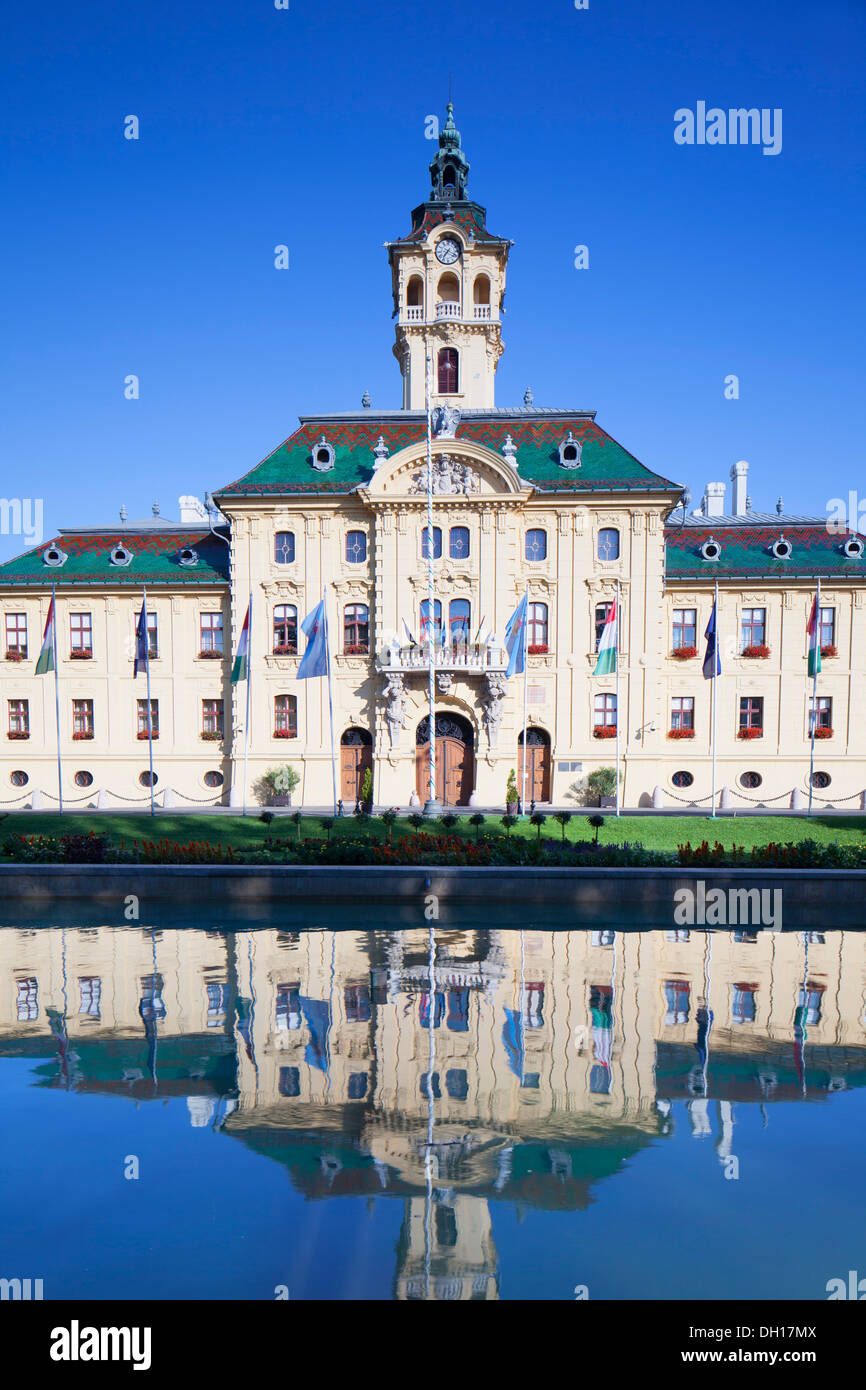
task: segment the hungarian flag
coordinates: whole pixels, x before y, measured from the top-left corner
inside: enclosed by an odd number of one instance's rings
[[[616,600],[611,605],[599,643],[597,663],[593,675],[607,675],[616,671],[617,659],[617,621]]]
[[[55,669],[54,653],[55,639],[55,598],[53,590],[44,630],[42,644],[35,670],[35,674],[45,674]]]
[[[809,636],[808,675],[815,677],[821,670],[821,654],[819,636],[819,615],[817,593],[814,598],[807,626],[807,631]]]
[[[248,678],[249,651],[250,611],[250,603],[248,607],[240,636],[237,650],[230,677],[231,683],[235,684],[244,681]]]

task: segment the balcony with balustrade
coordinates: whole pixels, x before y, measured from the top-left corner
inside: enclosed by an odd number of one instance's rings
[[[505,672],[509,658],[503,646],[489,642],[469,642],[441,643],[433,643],[433,654],[435,671],[444,673],[481,675],[490,672]],[[422,642],[413,646],[393,646],[383,648],[379,654],[377,666],[382,673],[425,674],[429,670],[430,654],[430,643]]]
[[[490,304],[475,304],[468,306],[465,316],[459,301],[442,301],[435,305],[435,321],[475,322],[496,322],[496,317]],[[401,321],[405,323],[420,324],[427,322],[423,305],[404,305],[402,312]]]

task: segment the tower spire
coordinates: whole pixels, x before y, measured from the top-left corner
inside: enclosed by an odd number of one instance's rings
[[[431,200],[439,202],[462,202],[467,200],[466,184],[470,165],[461,148],[461,136],[454,121],[454,108],[450,96],[450,83],[449,79],[449,101],[446,108],[446,120],[440,131],[438,139],[439,148],[429,167],[431,178]]]

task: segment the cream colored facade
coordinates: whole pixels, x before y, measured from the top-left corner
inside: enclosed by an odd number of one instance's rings
[[[745,495],[747,464],[733,465],[734,510],[724,514],[724,484],[709,484],[702,512],[685,515],[682,488],[640,464],[584,411],[494,404],[509,242],[487,232],[485,210],[467,198],[468,166],[450,110],[431,169],[431,196],[414,211],[408,237],[388,242],[404,408],[302,417],[299,429],[260,464],[215,494],[220,511],[180,526],[127,524],[62,534],[51,546],[0,567],[0,622],[7,647],[0,657],[0,804],[55,805],[57,788],[53,677],[34,674],[51,585],[57,588],[61,750],[67,803],[130,807],[148,801],[146,744],[136,735],[145,679],[132,677],[135,624],[145,583],[160,632],[151,674],[160,726],[153,762],[160,805],[257,801],[263,773],[286,762],[301,776],[293,804],[314,808],[356,803],[366,765],[378,807],[426,801],[427,666],[421,644],[429,582],[425,552],[428,385],[435,524],[442,552],[433,562],[434,614],[446,638],[436,656],[437,793],[450,804],[497,809],[525,738],[533,749],[526,801],[574,808],[588,772],[613,763],[615,742],[600,735],[618,726],[623,806],[711,804],[713,683],[702,678],[704,635],[718,581],[722,673],[717,682],[716,791],[721,806],[803,807],[810,793],[810,712],[806,620],[820,582],[826,654],[818,685],[820,736],[815,745],[813,804],[857,811],[866,805],[866,568],[861,539],[832,533],[823,519],[754,513]],[[304,644],[298,625],[325,595],[332,669],[333,745],[328,681],[296,679]],[[502,645],[508,620],[525,594],[530,604],[528,677],[506,679]],[[600,623],[617,595],[620,615],[619,675],[594,676]],[[249,602],[251,616],[250,685],[228,681]],[[72,660],[70,625],[82,612],[92,615],[92,658]],[[203,618],[222,614],[222,661],[201,658]],[[73,739],[73,700],[93,701],[93,739]],[[206,711],[207,700],[220,701],[222,736],[206,740]],[[29,636],[26,660],[14,659],[14,625],[23,615]],[[184,569],[183,547],[202,549],[200,570]],[[675,645],[697,648],[690,659],[671,656]],[[111,555],[119,542],[130,558],[118,566]],[[28,737],[21,734],[21,700],[27,703]]]

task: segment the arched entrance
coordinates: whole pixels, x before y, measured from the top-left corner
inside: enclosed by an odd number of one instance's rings
[[[436,742],[436,796],[444,805],[467,805],[474,786],[474,736],[470,722],[459,715],[442,713],[435,716]],[[423,803],[429,797],[429,717],[425,717],[419,724],[416,733],[416,791]]]
[[[527,761],[526,766],[526,798],[527,804],[531,802],[549,802],[551,798],[551,751],[549,734],[545,730],[538,728],[529,728],[526,732]],[[517,775],[518,791],[523,797],[524,757],[524,732],[518,736],[518,758]]]
[[[373,765],[372,750],[372,736],[368,731],[355,727],[351,727],[345,730],[341,738],[340,760],[341,772],[341,799],[345,802],[355,802],[359,800],[362,780],[366,769],[372,770]]]

